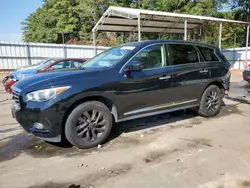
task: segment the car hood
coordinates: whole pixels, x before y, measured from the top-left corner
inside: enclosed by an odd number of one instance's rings
[[[38,65],[26,65],[24,66],[19,67],[15,70],[19,70],[30,69],[38,67]]]
[[[93,71],[88,71],[81,69],[71,69],[69,70],[65,69],[67,70],[51,72],[38,74],[31,77],[29,77],[20,81],[15,84],[15,88],[16,87],[22,90],[26,90],[28,88],[39,88],[52,86],[52,82],[53,84],[53,85],[57,83],[55,82],[66,82],[72,79],[78,80],[83,76],[91,76],[97,72],[99,72],[97,70]]]
[[[39,66],[30,66],[28,67],[24,67],[18,70],[24,70],[35,69]]]
[[[20,80],[21,80],[28,77],[36,74],[37,72],[37,71],[36,67],[32,67],[32,68],[18,70],[16,71],[17,79]]]

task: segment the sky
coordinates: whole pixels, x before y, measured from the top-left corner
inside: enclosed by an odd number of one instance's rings
[[[23,22],[27,16],[36,11],[37,8],[41,7],[43,0],[0,0],[0,41],[21,41],[22,33],[22,27],[21,22]]]

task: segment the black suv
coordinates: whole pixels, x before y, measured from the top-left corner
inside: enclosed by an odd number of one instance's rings
[[[96,146],[104,142],[110,134],[113,122],[120,122],[178,110],[192,108],[196,108],[199,115],[206,117],[216,116],[219,113],[223,96],[225,92],[229,89],[230,77],[229,69],[230,65],[218,48],[204,44],[191,42],[167,40],[158,40],[127,44],[112,48],[100,54],[87,62],[79,68],[54,72],[43,73],[23,80],[17,83],[13,87],[13,95],[14,103],[12,109],[13,115],[26,131],[30,132],[43,139],[52,142],[60,142],[64,135],[70,143],[80,148],[88,148]]]

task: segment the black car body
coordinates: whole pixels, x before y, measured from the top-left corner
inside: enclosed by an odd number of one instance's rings
[[[13,115],[25,130],[45,140],[57,142],[61,141],[61,135],[64,135],[66,131],[66,138],[73,144],[81,148],[88,148],[104,142],[112,127],[112,121],[114,120],[115,123],[157,114],[188,108],[197,107],[199,114],[207,117],[215,115],[219,113],[220,103],[225,91],[229,90],[230,72],[230,65],[218,48],[201,43],[161,40],[127,44],[119,47],[113,48],[86,62],[82,68],[46,73],[38,75],[23,80],[13,86],[13,98],[15,102],[12,109]],[[97,126],[95,123],[101,118],[99,116],[95,117],[97,113],[102,114],[102,123],[99,124],[105,124],[105,128],[92,128]],[[84,139],[75,138],[79,134],[85,134]],[[46,98],[47,95],[54,96],[49,99],[42,100],[40,98]],[[212,109],[211,112],[205,109],[202,109],[209,106]],[[94,122],[92,120],[99,117],[99,119]],[[78,129],[84,128],[80,133]],[[43,91],[37,94],[36,91]],[[85,115],[80,114],[81,110]],[[83,109],[87,109],[86,112]],[[113,120],[110,120],[110,116]],[[79,127],[75,130],[75,127]]]
[[[249,65],[247,70],[244,70],[242,76],[243,74],[243,79],[248,82],[250,82],[250,65]]]

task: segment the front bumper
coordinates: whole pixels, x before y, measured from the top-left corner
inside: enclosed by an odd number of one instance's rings
[[[59,142],[61,141],[61,137],[63,121],[64,114],[63,114],[57,110],[59,109],[55,105],[49,106],[50,102],[42,103],[41,104],[37,102],[29,102],[31,103],[27,103],[24,105],[14,104],[12,108],[12,112],[13,116],[27,132],[31,133],[40,138],[51,142]],[[35,123],[39,123],[43,125],[45,127],[42,129],[38,129],[35,127]],[[18,106],[19,105],[19,107],[15,107]]]
[[[13,79],[9,79],[4,82],[3,83],[4,87],[6,91],[7,92],[11,94],[12,92],[12,88],[11,90],[12,85],[14,85],[17,81]]]

